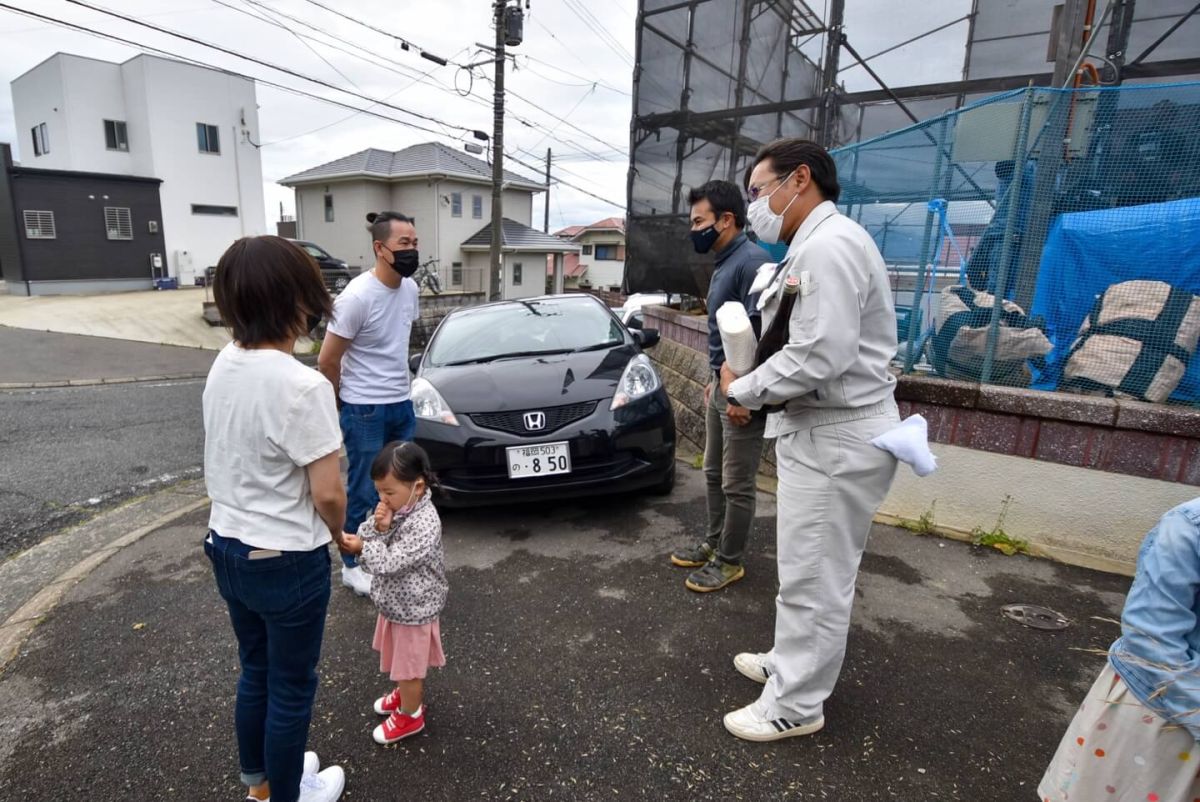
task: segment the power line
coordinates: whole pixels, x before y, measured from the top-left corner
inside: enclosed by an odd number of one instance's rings
[[[475,129],[446,122],[440,119],[353,92],[321,79],[312,77],[284,67],[181,33],[146,22],[139,19],[84,2],[84,0],[65,0],[70,4],[86,8],[161,33],[233,56],[333,90],[357,97],[430,122],[470,133]]]
[[[369,109],[362,109],[347,103],[310,92],[212,65],[205,62],[164,49],[131,40],[84,26],[58,19],[0,2],[0,8],[29,18],[36,19],[49,24],[122,44],[141,51],[157,54],[235,77],[251,80],[263,85],[296,95],[361,113],[440,137],[445,136],[443,133],[405,120],[400,120]]]
[[[564,0],[566,7],[590,29],[597,36],[601,43],[617,54],[620,58],[632,66],[633,62],[632,56],[600,22],[594,18],[586,8],[578,4],[577,0]]]
[[[560,179],[556,179],[554,183],[560,184],[589,196],[595,199],[620,209],[626,209],[626,204],[615,202]],[[544,168],[535,167],[521,160],[510,154],[505,153],[505,157],[524,167],[535,171],[535,172]]]
[[[293,36],[303,45],[342,78],[357,89],[362,91],[353,80],[320,53],[307,41],[296,32],[269,16],[271,9],[253,0],[242,0],[260,9],[259,15],[220,0],[213,0],[222,6],[283,29]]]
[[[318,7],[330,13],[375,32],[391,38],[399,42],[403,50],[416,50],[420,56],[436,63],[440,66],[447,66],[450,62],[427,51],[401,36],[349,16],[315,0],[307,0],[310,4]]]

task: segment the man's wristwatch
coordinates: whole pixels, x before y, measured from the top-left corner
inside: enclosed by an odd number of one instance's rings
[[[726,399],[728,404],[734,406],[741,406],[737,399],[736,399],[732,393],[727,393]]]

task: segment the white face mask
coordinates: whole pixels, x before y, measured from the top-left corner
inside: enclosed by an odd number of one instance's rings
[[[418,502],[415,499],[416,484],[414,482],[408,502],[402,507],[395,511],[401,515],[406,515],[412,512]]]
[[[773,212],[770,207],[770,197],[780,189],[795,172],[791,172],[771,192],[759,197],[750,204],[747,210],[747,220],[760,242],[767,244],[774,244],[780,242],[785,213],[799,195],[795,195],[780,213]]]

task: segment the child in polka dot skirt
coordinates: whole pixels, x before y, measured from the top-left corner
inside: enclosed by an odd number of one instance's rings
[[[1167,512],[1147,536],[1140,549],[1135,577],[1122,614],[1122,635],[1110,648],[1108,661],[1072,721],[1038,788],[1042,802],[1193,802],[1200,799],[1200,673],[1200,497]]]

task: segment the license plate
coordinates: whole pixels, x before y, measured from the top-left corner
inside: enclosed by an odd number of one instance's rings
[[[510,478],[524,478],[571,473],[569,446],[568,442],[560,442],[529,446],[507,447],[508,472]]]

